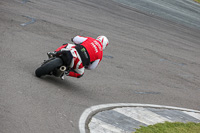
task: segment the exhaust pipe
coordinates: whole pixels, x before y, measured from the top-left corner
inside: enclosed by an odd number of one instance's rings
[[[67,68],[66,67],[66,66],[61,66],[60,69],[60,71],[64,72],[64,70],[65,72]]]
[[[62,66],[54,72],[54,76],[59,77],[63,75],[63,74],[67,69],[67,67],[66,66]]]

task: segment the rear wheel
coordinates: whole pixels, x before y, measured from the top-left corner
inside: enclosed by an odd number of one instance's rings
[[[38,78],[39,77],[44,76],[50,74],[50,71],[51,73],[54,69],[59,67],[63,65],[63,61],[59,58],[55,58],[53,59],[48,62],[44,64],[40,67],[36,69],[35,74]]]

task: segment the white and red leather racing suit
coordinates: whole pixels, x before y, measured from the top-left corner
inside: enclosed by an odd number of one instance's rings
[[[98,65],[102,59],[103,55],[103,47],[101,43],[97,40],[91,37],[88,37],[76,36],[71,40],[76,44],[65,44],[57,49],[56,48],[56,52],[60,51],[61,50],[69,50],[72,54],[73,58],[71,63],[69,67],[73,69],[71,70],[67,76],[71,76],[74,77],[79,78],[84,75],[85,68],[91,70],[95,69]]]

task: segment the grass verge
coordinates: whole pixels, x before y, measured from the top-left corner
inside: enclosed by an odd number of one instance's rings
[[[142,126],[140,127],[142,128],[136,129],[136,132],[133,133],[200,133],[200,123],[188,122],[189,123],[173,122],[174,123],[168,122],[164,122],[166,123],[159,123],[154,125],[150,125],[146,127]]]
[[[200,3],[200,0],[193,0],[196,2]]]

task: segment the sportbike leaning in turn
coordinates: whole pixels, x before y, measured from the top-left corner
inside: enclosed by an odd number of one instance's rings
[[[65,76],[69,76],[77,78],[83,77],[85,69],[92,70],[96,68],[99,64],[101,61],[103,57],[103,50],[107,47],[109,42],[106,36],[100,35],[102,36],[99,36],[95,39],[91,37],[76,36],[71,39],[74,44],[64,44],[53,52],[48,52],[47,54],[49,58],[43,62],[41,66],[40,67],[36,69],[35,74],[37,77],[40,77],[48,75],[52,75],[56,77],[61,77],[59,78],[64,79]]]

